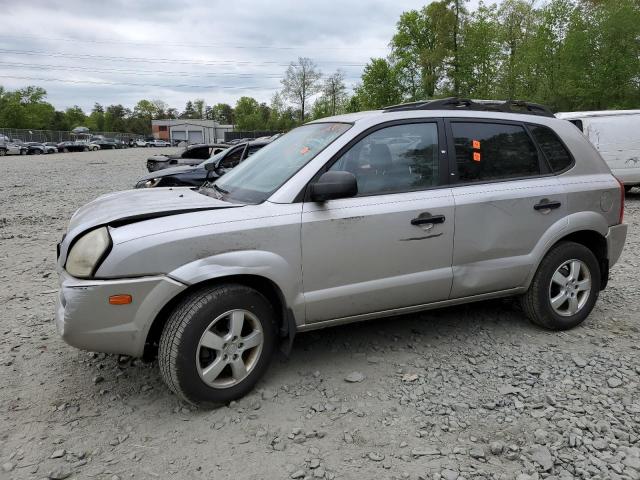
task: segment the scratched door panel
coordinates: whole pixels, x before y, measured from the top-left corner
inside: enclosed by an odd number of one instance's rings
[[[303,279],[308,322],[313,322],[427,303],[447,299],[451,289],[454,214],[453,197],[450,187],[430,190],[334,200],[322,203],[305,202],[302,217],[302,241]],[[445,222],[429,225],[412,225],[412,219],[430,216],[443,215]]]

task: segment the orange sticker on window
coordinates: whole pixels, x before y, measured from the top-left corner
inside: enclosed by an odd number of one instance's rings
[[[473,149],[479,149],[481,148],[481,144],[480,141],[477,140],[473,140],[472,143]]]
[[[300,151],[300,154],[303,155],[309,152],[310,150],[311,149],[307,146],[303,147]]]
[[[474,152],[473,155],[473,161],[478,162],[482,161],[481,160],[481,154],[478,152]]]

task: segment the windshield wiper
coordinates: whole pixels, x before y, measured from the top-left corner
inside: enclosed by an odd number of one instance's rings
[[[227,194],[230,193],[226,190],[220,187],[215,183],[213,183],[213,188],[219,192],[219,193],[223,194]]]

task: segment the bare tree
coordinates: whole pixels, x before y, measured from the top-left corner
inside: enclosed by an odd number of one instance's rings
[[[299,57],[297,63],[292,62],[286,70],[285,77],[282,81],[283,89],[283,95],[293,103],[299,106],[301,114],[300,120],[304,123],[306,105],[308,101],[309,97],[319,92],[321,88],[319,81],[322,75],[311,59],[304,57]]]
[[[330,115],[336,115],[339,107],[345,99],[346,90],[346,86],[344,82],[344,73],[338,70],[328,77],[326,79],[323,86],[323,94],[329,106]]]

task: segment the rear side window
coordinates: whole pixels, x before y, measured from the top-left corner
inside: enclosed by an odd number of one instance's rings
[[[570,166],[572,162],[571,156],[556,134],[550,128],[542,126],[530,126],[530,130],[536,142],[537,142],[547,159],[553,172],[558,172],[564,170]]]
[[[459,183],[470,183],[527,177],[540,175],[540,167],[537,149],[524,128],[519,125],[465,122],[451,122],[454,141]]]

